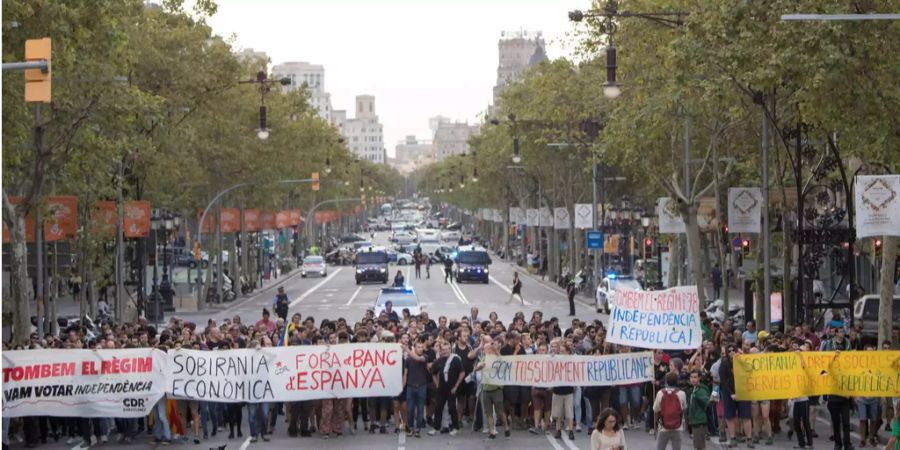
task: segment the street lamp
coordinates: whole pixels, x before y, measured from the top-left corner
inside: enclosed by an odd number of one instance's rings
[[[607,49],[607,79],[603,86],[603,93],[605,97],[613,99],[618,97],[621,93],[621,91],[616,82],[616,71],[617,67],[616,60],[616,48],[611,45]]]
[[[475,183],[479,182],[478,181],[478,176],[477,167],[473,168],[472,182]]]
[[[324,170],[326,174],[330,174],[332,171],[331,162],[330,157],[326,157],[325,165],[325,169]]]
[[[513,152],[512,161],[515,165],[521,163],[521,157],[520,155],[519,140],[517,135],[513,140]]]

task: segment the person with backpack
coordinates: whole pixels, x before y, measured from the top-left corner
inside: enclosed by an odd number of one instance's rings
[[[674,371],[665,375],[665,387],[656,395],[653,406],[653,411],[659,416],[656,450],[665,450],[671,442],[671,450],[681,450],[681,437],[683,414],[687,407],[686,394],[677,388],[678,376]]]
[[[701,383],[701,372],[695,368],[690,375],[690,390],[687,395],[688,401],[688,412],[687,416],[688,424],[693,443],[694,450],[704,450],[706,446],[707,426],[707,408],[709,404],[710,396],[710,392],[708,387]]]

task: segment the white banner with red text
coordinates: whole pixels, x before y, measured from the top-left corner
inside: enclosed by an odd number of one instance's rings
[[[638,383],[652,380],[653,374],[652,352],[637,352],[609,355],[594,356],[582,355],[539,355],[489,356],[485,357],[485,366],[483,370],[482,382],[491,385],[514,385],[544,387],[569,386],[608,386]]]
[[[378,397],[397,396],[402,390],[402,366],[403,352],[400,344],[361,343],[326,346],[296,346],[214,351],[178,350],[169,353],[170,374],[168,392],[177,398],[222,402],[283,402],[333,398]]]
[[[607,336],[607,342],[645,349],[698,349],[702,344],[702,335],[698,292],[696,286],[683,286],[657,291],[644,291],[618,287],[615,291]]]
[[[165,394],[168,371],[168,361],[164,353],[155,349],[142,348],[136,349],[86,350],[60,350],[52,349],[36,350],[4,351],[2,355],[3,389],[2,417],[41,416],[92,417],[142,417],[148,415],[155,404]]]

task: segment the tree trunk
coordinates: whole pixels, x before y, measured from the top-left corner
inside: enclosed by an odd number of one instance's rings
[[[680,273],[683,266],[680,262],[681,254],[680,236],[676,236],[670,240],[669,249],[669,269],[667,286],[671,288],[679,285]]]
[[[792,257],[794,244],[792,238],[792,231],[790,228],[789,222],[786,216],[786,211],[782,211],[783,246],[782,250],[783,266],[782,299],[783,319],[782,323],[786,330],[788,325],[793,325],[794,321],[794,301],[792,277]]]
[[[894,277],[897,254],[898,237],[894,236],[886,236],[883,238],[882,255],[882,264],[880,276],[880,296],[878,322],[878,345],[891,339],[891,331],[893,324],[893,311]],[[896,345],[896,341],[891,344]]]
[[[15,205],[10,204],[4,192],[4,222],[7,226],[10,236],[10,294],[14,303],[14,311],[13,344],[27,344],[30,337],[31,329],[30,318],[32,314],[30,298],[33,298],[29,294],[32,290],[27,268],[27,250],[25,229],[26,225],[25,218],[17,215]]]
[[[698,205],[692,203],[689,205],[681,205],[682,217],[684,217],[686,228],[687,254],[693,278],[698,290],[698,298],[701,310],[705,309],[706,305],[706,278],[704,273],[702,273],[702,252],[699,226],[697,216]]]

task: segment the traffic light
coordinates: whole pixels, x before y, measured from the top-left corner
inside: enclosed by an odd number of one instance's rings
[[[653,254],[653,239],[651,238],[646,238],[644,241],[644,252],[645,258]]]
[[[742,250],[742,255],[746,257],[747,256],[749,255],[750,251],[750,241],[747,239],[743,239],[741,244]]]
[[[25,70],[25,101],[31,103],[51,103],[51,38],[44,38],[42,39],[36,39],[26,40],[25,49],[25,61],[38,61],[45,60],[47,64],[46,70],[42,69],[29,69]]]
[[[319,191],[320,189],[320,179],[319,172],[313,172],[311,177],[313,181],[312,182],[312,191]]]

